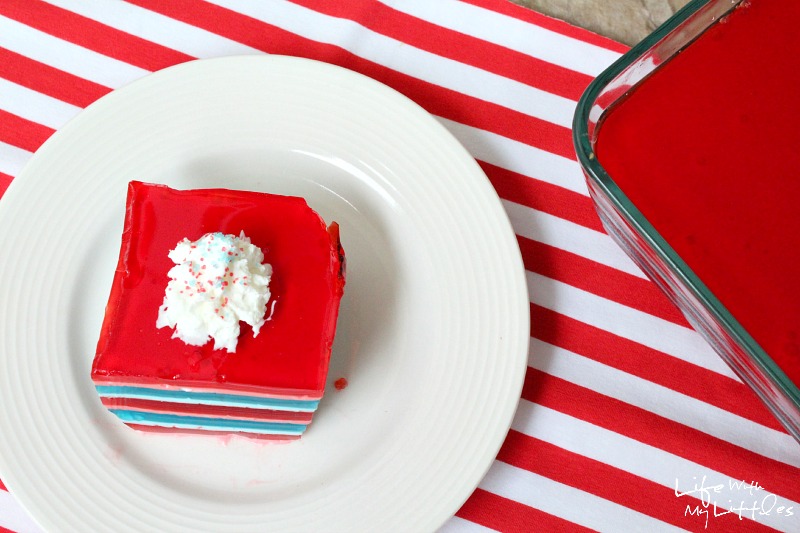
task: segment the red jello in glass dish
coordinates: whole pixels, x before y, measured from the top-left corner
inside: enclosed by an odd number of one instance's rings
[[[794,437],[800,440],[800,205],[800,184],[795,175],[800,166],[793,117],[800,116],[800,102],[794,92],[800,84],[800,70],[793,68],[799,43],[795,26],[800,14],[800,4],[792,0],[694,1],[596,79],[580,101],[573,125],[576,149],[601,219],[609,233],[682,310],[689,320],[746,383],[750,385]]]
[[[142,430],[225,433],[239,433],[269,439],[297,438],[304,431],[323,394],[344,283],[344,256],[335,222],[328,227],[302,198],[222,189],[175,190],[162,185],[132,182],[129,186],[121,250],[92,369],[92,378],[103,404],[126,424]],[[263,254],[263,261],[271,266],[266,317],[257,332],[243,321],[234,351],[215,346],[213,339],[201,345],[187,343],[170,327],[156,327],[160,309],[165,303],[170,271],[175,265],[169,254],[181,240],[194,241],[204,237],[245,235]],[[232,272],[218,283],[235,283]],[[206,269],[201,257],[195,269]]]

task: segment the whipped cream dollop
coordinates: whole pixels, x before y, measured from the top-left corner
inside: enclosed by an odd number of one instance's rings
[[[264,257],[262,250],[253,244],[243,232],[238,236],[216,232],[204,235],[193,243],[184,237],[168,255],[175,264],[168,273],[170,280],[167,285],[163,303],[159,310],[156,326],[176,328],[173,335],[187,344],[199,346],[206,344],[210,339],[214,339],[214,349],[225,349],[229,352],[235,352],[240,334],[240,320],[252,326],[253,335],[257,336],[265,321],[266,307],[270,297],[269,283],[272,273],[271,265],[263,263]]]

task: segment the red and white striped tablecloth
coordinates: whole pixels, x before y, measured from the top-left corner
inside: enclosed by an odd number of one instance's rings
[[[399,90],[436,116],[474,155],[499,193],[517,234],[527,272],[532,320],[529,363],[522,398],[510,433],[487,476],[443,531],[664,531],[680,529],[699,531],[800,531],[800,447],[688,325],[680,314],[609,239],[595,214],[572,149],[570,126],[576,102],[586,85],[625,50],[624,46],[501,0],[350,0],[346,2],[233,0],[135,0],[128,2],[105,0],[0,0],[0,195],[42,143],[81,109],[110,91],[154,71],[188,60],[236,54],[278,53],[318,59],[356,70]],[[39,531],[35,524],[6,490],[0,491],[0,530]]]

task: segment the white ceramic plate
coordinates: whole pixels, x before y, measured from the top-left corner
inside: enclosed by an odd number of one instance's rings
[[[529,335],[528,301],[519,249],[499,200],[477,164],[438,122],[402,95],[364,76],[326,64],[287,57],[249,56],[191,62],[150,75],[99,100],[61,130],[39,150],[0,203],[0,477],[44,529],[136,531],[431,530],[441,525],[468,497],[494,459],[513,417],[524,376]],[[228,438],[139,434],[106,413],[93,391],[89,371],[119,247],[127,182],[133,178],[183,188],[225,187],[303,196],[327,220],[338,220],[348,259],[348,278],[326,395],[306,436],[291,444],[266,444],[237,437]],[[340,376],[350,381],[342,392],[330,386]]]

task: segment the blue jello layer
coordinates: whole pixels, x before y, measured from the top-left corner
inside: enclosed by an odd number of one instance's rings
[[[97,385],[96,389],[99,396],[111,398],[130,398],[190,404],[241,407],[300,412],[314,412],[319,404],[319,400],[298,400],[260,397],[232,394],[201,392],[192,392],[180,390],[169,390],[130,386],[113,386]]]
[[[237,420],[191,416],[187,416],[117,409],[109,409],[124,422],[132,424],[212,431],[239,432],[278,435],[299,435],[303,433],[307,426],[303,424],[265,422],[246,420]]]

